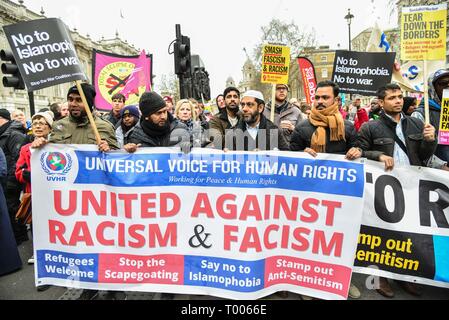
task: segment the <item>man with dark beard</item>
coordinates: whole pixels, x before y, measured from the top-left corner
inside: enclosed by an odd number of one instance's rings
[[[133,131],[129,137],[128,142],[124,147],[127,152],[135,152],[138,147],[170,147],[179,146],[183,152],[189,152],[191,147],[190,140],[190,135],[186,126],[178,121],[168,110],[166,103],[160,95],[155,92],[145,92],[141,97],[139,103],[139,108],[142,115],[140,121],[136,125]]]
[[[84,105],[76,85],[72,87],[68,90],[67,98],[69,105],[69,115],[53,124],[53,131],[49,139],[49,143],[66,144],[97,144],[94,132],[87,115],[85,107],[89,107],[92,112],[95,94],[96,95],[94,87],[86,83],[81,84],[88,106]],[[111,123],[93,115],[95,123],[102,141],[98,146],[100,151],[105,152],[119,148],[115,135],[114,129]],[[32,148],[39,148],[48,142],[43,138],[38,138],[33,141]]]
[[[263,113],[265,106],[264,98],[261,92],[254,90],[248,90],[243,96],[240,104],[242,115],[232,134],[231,140],[231,131],[226,132],[226,148],[232,150],[254,151],[261,150],[271,150],[276,149],[285,150],[289,150],[288,144],[282,132],[269,120],[265,117]]]
[[[212,146],[217,149],[223,149],[225,145],[224,141],[226,130],[232,130],[237,124],[241,116],[239,112],[240,97],[240,93],[238,89],[234,87],[229,87],[224,90],[223,94],[225,101],[225,108],[217,114],[210,120],[209,125],[209,137],[212,142]]]

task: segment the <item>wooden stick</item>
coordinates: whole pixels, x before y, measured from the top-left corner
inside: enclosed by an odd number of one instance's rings
[[[425,123],[426,125],[430,123],[429,108],[429,99],[428,92],[427,69],[427,65],[426,60],[423,60],[423,69],[424,89],[424,103],[425,119]]]
[[[276,94],[276,84],[273,84],[272,87],[272,97],[271,102],[272,100],[271,107],[270,121],[274,123],[275,108],[276,106],[275,102],[277,101],[275,100]]]
[[[77,87],[86,111],[88,117],[91,125],[94,132],[97,144],[100,145],[101,141],[101,138],[97,128],[92,114],[90,108],[88,104],[83,90],[81,85],[81,81],[80,80],[76,80],[75,82]]]

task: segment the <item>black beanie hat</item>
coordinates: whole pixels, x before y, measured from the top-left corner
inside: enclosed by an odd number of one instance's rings
[[[9,121],[11,120],[10,112],[6,109],[0,109],[0,117],[1,117]]]
[[[164,100],[160,95],[155,92],[147,92],[143,93],[139,101],[139,107],[143,117],[145,117],[149,116],[154,113],[163,108],[166,106],[166,102]]]
[[[91,110],[93,109],[94,101],[94,99],[96,95],[95,88],[91,85],[86,83],[82,83],[81,86],[85,96],[90,109]],[[75,85],[68,90],[67,97],[72,93],[79,94],[79,92],[77,86]]]

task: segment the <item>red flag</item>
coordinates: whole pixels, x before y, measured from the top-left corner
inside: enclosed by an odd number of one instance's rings
[[[299,57],[298,60],[299,68],[301,73],[303,85],[307,103],[312,106],[314,102],[317,83],[316,80],[315,72],[313,64],[310,60],[304,57]]]

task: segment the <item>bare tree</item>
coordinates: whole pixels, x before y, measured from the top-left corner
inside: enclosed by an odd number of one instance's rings
[[[169,95],[174,97],[175,101],[179,101],[180,98],[179,81],[176,75],[172,73],[171,73],[167,75],[161,75],[161,79],[159,85],[159,90],[162,95]]]
[[[256,69],[256,76],[252,85],[252,88],[260,91],[267,97],[271,96],[271,85],[262,83],[260,82],[261,76],[261,68],[262,48],[264,44],[268,42],[273,43],[280,43],[290,47],[290,53],[292,62],[305,47],[315,46],[317,45],[315,30],[313,29],[310,31],[304,29],[300,29],[294,22],[287,23],[277,19],[274,19],[266,26],[261,27],[262,35],[260,44],[259,44],[254,48],[253,53]],[[295,70],[291,70],[290,77],[292,72],[297,74],[297,69]]]

